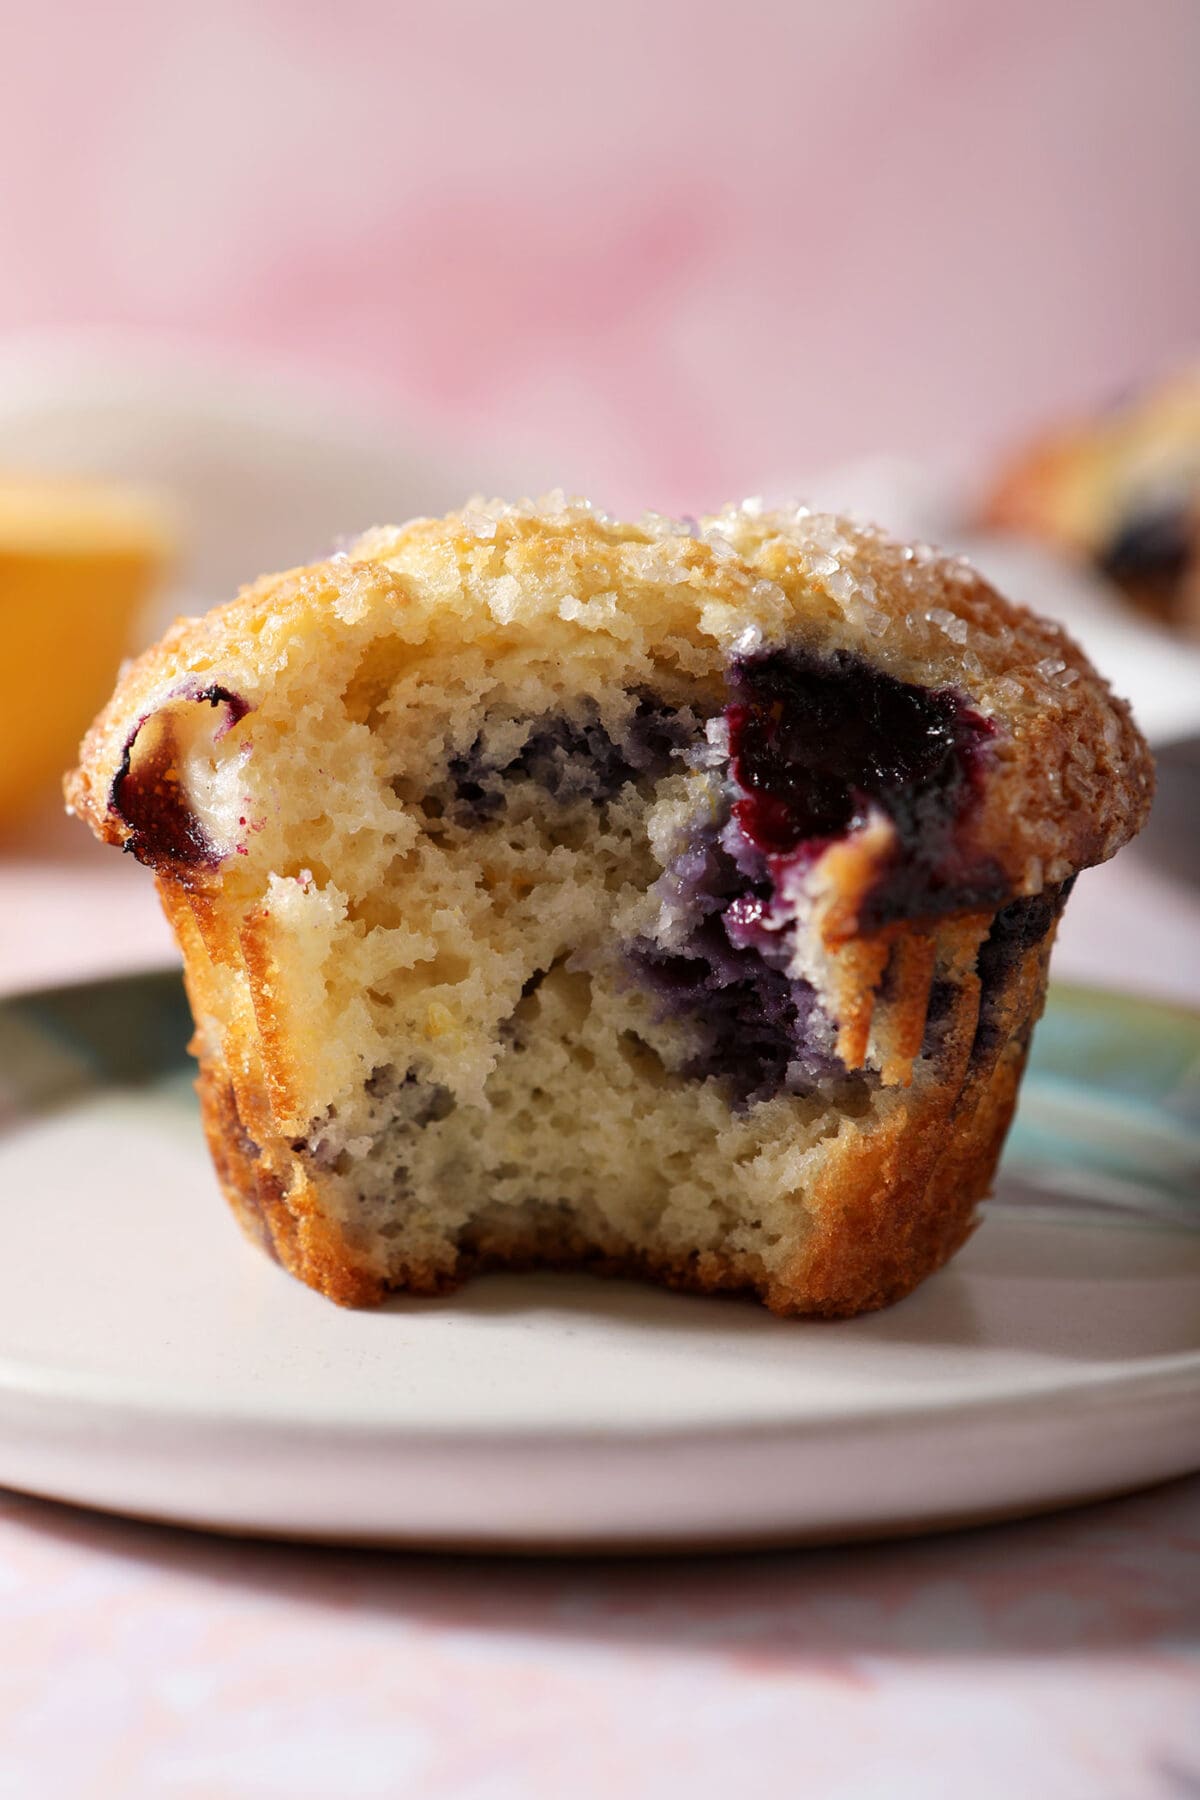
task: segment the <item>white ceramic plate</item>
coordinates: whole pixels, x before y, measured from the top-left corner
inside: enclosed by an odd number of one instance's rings
[[[422,1544],[539,1548],[720,1544],[921,1529],[1063,1504],[1178,1474],[1200,1463],[1200,1236],[1191,1213],[1200,1149],[1192,1104],[1200,1058],[1200,1021],[1186,1013],[1067,990],[1048,1013],[1016,1148],[1023,1175],[1009,1175],[981,1230],[952,1267],[892,1311],[839,1325],[778,1321],[749,1303],[679,1297],[630,1285],[551,1276],[481,1279],[444,1302],[397,1301],[374,1314],[337,1311],[242,1243],[215,1192],[181,1050],[188,1033],[177,980],[160,976],[63,991],[0,1006],[0,1480],[20,1489],[111,1509],[224,1530]]]

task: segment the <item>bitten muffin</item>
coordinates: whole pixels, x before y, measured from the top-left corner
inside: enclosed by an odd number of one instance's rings
[[[1027,533],[1091,564],[1138,609],[1188,635],[1200,637],[1200,363],[1150,391],[1130,396],[1101,414],[1050,433],[1017,457],[1001,476],[985,505],[984,524]]]
[[[374,1303],[392,1288],[434,1294],[482,1267],[580,1264],[695,1289],[752,1290],[779,1313],[851,1314],[895,1300],[945,1261],[967,1236],[990,1185],[1043,994],[1054,927],[1077,870],[1110,856],[1146,817],[1152,763],[1129,714],[1060,629],[1004,602],[967,566],[829,516],[743,505],[698,525],[651,516],[631,525],[553,495],[537,505],[477,504],[457,515],[374,531],[331,561],[262,580],[204,620],[184,620],[129,670],[86,741],[67,796],[97,834],[151,866],[185,957],[205,1126],[222,1186],[245,1229],[296,1275],[341,1303]]]

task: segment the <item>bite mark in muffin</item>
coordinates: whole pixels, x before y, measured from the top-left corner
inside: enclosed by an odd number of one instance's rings
[[[222,1185],[247,1229],[295,1273],[342,1303],[372,1302],[390,1289],[439,1292],[479,1267],[564,1263],[646,1274],[674,1285],[754,1291],[779,1312],[851,1313],[894,1300],[944,1261],[970,1229],[1007,1129],[1060,909],[1076,870],[1108,855],[1143,821],[1151,788],[1150,759],[1126,711],[1060,630],[1004,603],[966,566],[831,517],[730,508],[695,535],[667,520],[626,525],[555,497],[542,507],[492,505],[369,535],[346,557],[261,582],[207,620],[184,622],[130,672],[89,738],[68,795],[96,831],[152,865],[185,955],[207,1128]]]

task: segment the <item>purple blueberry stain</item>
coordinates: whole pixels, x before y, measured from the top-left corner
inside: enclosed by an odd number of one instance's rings
[[[192,676],[166,694],[162,705],[139,719],[127,737],[110,793],[109,807],[128,827],[123,849],[148,866],[171,871],[213,869],[222,862],[222,853],[212,842],[184,797],[179,779],[173,735],[168,724],[148,751],[135,759],[135,749],[146,726],[173,705],[186,701],[225,709],[213,736],[216,743],[252,709],[246,699],[219,683],[201,684]]]
[[[1041,944],[1057,923],[1074,884],[1074,876],[1062,884],[1050,887],[1038,894],[1015,899],[995,913],[988,936],[981,947],[977,961],[980,990],[979,1014],[971,1055],[973,1064],[990,1059],[995,1053],[1008,1026],[1003,1015],[1004,992],[1008,982],[1030,950]]]
[[[659,1018],[685,1018],[693,1028],[694,1044],[679,1072],[698,1080],[713,1078],[725,1084],[739,1109],[784,1092],[800,1095],[847,1073],[833,1049],[834,1032],[810,985],[769,964],[756,950],[735,948],[727,939],[720,916],[710,916],[673,952],[645,939],[631,947],[628,960],[642,983],[655,998]]]
[[[693,717],[654,698],[642,697],[623,731],[614,737],[594,707],[585,707],[576,715],[546,715],[531,722],[524,744],[503,763],[490,754],[483,733],[478,736],[467,751],[454,755],[447,766],[453,788],[452,815],[463,825],[485,824],[503,813],[508,785],[523,781],[534,783],[555,807],[564,808],[580,803],[601,804],[614,798],[629,783],[663,776],[674,754],[688,746],[700,729]]]
[[[628,958],[666,1016],[689,1016],[699,1043],[685,1072],[722,1079],[741,1107],[783,1091],[799,1094],[849,1074],[834,1052],[836,1032],[810,984],[789,974],[795,947],[794,909],[778,903],[782,886],[879,809],[893,822],[896,848],[863,904],[860,926],[870,930],[898,917],[927,917],[996,902],[1006,890],[998,868],[961,854],[956,833],[980,787],[982,758],[993,728],[951,690],[927,690],[903,683],[842,651],[822,660],[790,647],[739,658],[730,667],[724,723],[729,748],[724,817],[699,827],[655,885],[662,907],[659,936],[632,945]]]
[[[821,660],[790,647],[739,659],[730,668],[727,717],[734,820],[743,838],[761,854],[775,889],[788,871],[806,867],[831,844],[863,826],[874,808],[886,814],[895,830],[894,852],[863,904],[859,925],[870,931],[902,917],[930,917],[999,901],[1007,890],[1002,872],[991,862],[963,855],[957,830],[979,790],[992,726],[951,689],[930,690],[903,682],[843,651]]]
[[[227,732],[252,710],[250,703],[242,696],[219,684],[212,683],[193,693],[179,693],[173,697],[192,699],[198,702],[206,702],[215,708],[224,706],[225,712],[214,734],[214,742],[219,742]]]
[[[770,924],[770,884],[748,872],[731,851],[729,828],[710,821],[696,831],[656,882],[655,893],[661,904],[662,938],[642,937],[628,947],[626,959],[636,978],[655,999],[658,1018],[687,1019],[695,1044],[680,1072],[692,1078],[721,1080],[739,1109],[782,1092],[801,1094],[848,1073],[834,1051],[835,1032],[811,985],[788,974],[794,934]]]
[[[900,681],[846,651],[820,657],[792,645],[739,656],[729,666],[722,724],[726,753],[705,751],[703,717],[643,694],[623,732],[611,733],[594,708],[531,720],[520,750],[503,760],[489,756],[485,733],[450,762],[452,816],[465,825],[486,825],[503,813],[509,783],[533,782],[554,807],[606,802],[630,782],[658,779],[673,766],[708,768],[722,781],[715,818],[710,804],[654,887],[661,909],[656,929],[624,947],[627,965],[655,1001],[660,1018],[686,1018],[694,1041],[682,1073],[724,1082],[738,1107],[850,1077],[835,1053],[836,1030],[808,981],[794,977],[795,909],[780,896],[824,851],[882,813],[893,826],[893,848],[860,906],[859,930],[872,931],[900,919],[933,919],[956,911],[996,906],[1008,893],[1001,869],[964,847],[961,830],[981,787],[993,728],[955,689],[928,689]]]

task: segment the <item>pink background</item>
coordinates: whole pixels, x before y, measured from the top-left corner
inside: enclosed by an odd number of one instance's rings
[[[1200,1716],[1195,1610],[1200,1548],[1195,1480],[1077,1513],[909,1544],[666,1562],[510,1563],[228,1543],[0,1496],[0,1594],[8,1652],[0,1666],[0,1792],[20,1800],[749,1800],[1184,1800],[1200,1785]]]
[[[1199,317],[1200,11],[1192,0],[1016,0],[999,7],[944,0],[716,5],[710,0],[611,0],[603,6],[524,0],[400,4],[217,0],[196,8],[133,0],[114,6],[0,4],[4,89],[0,134],[0,329],[70,323],[132,326],[304,362],[384,401],[406,425],[504,456],[617,503],[697,507],[764,481],[881,448],[947,461],[1011,437],[1060,407],[1092,400],[1194,345]]]

